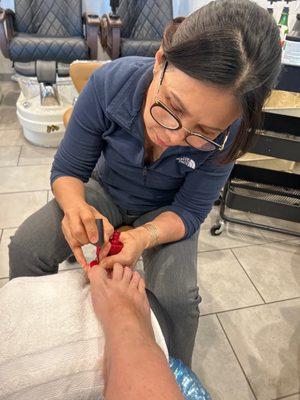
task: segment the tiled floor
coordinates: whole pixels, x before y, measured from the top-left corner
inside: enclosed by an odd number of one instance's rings
[[[199,240],[198,277],[203,299],[194,355],[193,368],[209,390],[214,400],[272,400],[277,399],[300,400],[300,239],[236,225],[229,225],[220,237],[212,237],[209,231],[217,216],[217,208],[213,210],[203,225]],[[17,87],[11,82],[6,83],[0,82],[4,95],[3,103],[0,108],[0,287],[7,282],[8,270],[7,246],[11,235],[24,219],[44,204],[52,197],[49,186],[49,173],[54,150],[38,148],[27,143],[23,137],[16,117],[14,104],[18,93]],[[266,218],[243,214],[243,218],[265,222]],[[73,267],[66,262],[60,267],[61,271]],[[284,226],[288,225],[300,231],[300,227],[290,223],[281,222]],[[278,225],[280,221],[271,221]]]

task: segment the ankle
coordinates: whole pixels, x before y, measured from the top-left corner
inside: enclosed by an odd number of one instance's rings
[[[109,330],[109,332],[105,331],[104,330],[106,341],[109,347],[118,347],[122,346],[131,347],[146,346],[148,347],[156,344],[155,339],[154,332],[149,329],[142,328],[137,326],[133,324],[128,324],[123,326],[117,325],[119,326]]]
[[[165,356],[161,349],[155,341],[156,340],[146,337],[142,338],[137,336],[129,338],[119,338],[117,341],[113,338],[109,339],[107,345],[107,349],[109,349],[107,352],[108,359],[107,366],[109,369],[111,359],[124,358],[128,357],[133,358],[138,355],[149,354],[155,355],[155,357],[165,357]]]

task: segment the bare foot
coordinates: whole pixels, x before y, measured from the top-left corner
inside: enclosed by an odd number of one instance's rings
[[[91,283],[91,291],[94,309],[97,316],[100,320],[107,340],[112,340],[116,338],[118,342],[123,341],[132,340],[145,342],[154,340],[154,335],[151,323],[150,312],[150,308],[145,290],[145,282],[137,272],[133,272],[130,268],[122,266],[116,263],[113,268],[112,276],[109,278],[105,269],[101,265],[93,267],[87,272]]]
[[[105,386],[103,396],[106,400],[117,400],[121,398],[125,400],[156,399],[183,400],[180,390],[170,369],[166,358],[160,347],[156,344],[150,318],[150,309],[146,294],[144,281],[137,272],[133,272],[127,267],[123,268],[120,264],[114,264],[111,279],[102,265],[89,269],[88,273],[91,283],[91,290],[94,307],[96,314],[102,323],[105,335],[104,363],[103,368]]]

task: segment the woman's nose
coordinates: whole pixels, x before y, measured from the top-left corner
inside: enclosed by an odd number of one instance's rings
[[[185,145],[185,135],[186,135],[182,129],[174,131],[166,130],[165,133],[169,140],[168,139],[168,143],[172,146],[181,146]]]

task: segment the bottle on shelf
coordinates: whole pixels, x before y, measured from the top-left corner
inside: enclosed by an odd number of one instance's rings
[[[286,5],[283,8],[280,19],[278,25],[280,30],[281,42],[282,47],[284,44],[285,38],[289,31],[288,27],[289,9],[288,1],[286,1]]]

